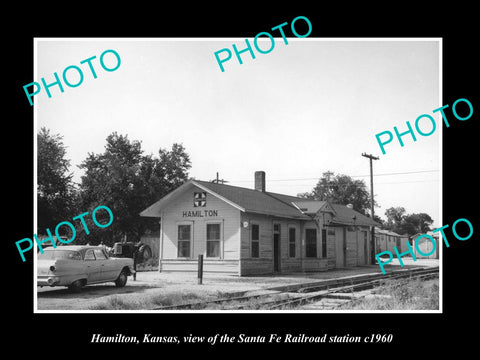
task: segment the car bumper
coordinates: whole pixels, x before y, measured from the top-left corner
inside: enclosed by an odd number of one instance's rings
[[[59,285],[60,281],[60,278],[57,276],[43,276],[41,277],[37,277],[37,286],[51,286],[51,287]]]

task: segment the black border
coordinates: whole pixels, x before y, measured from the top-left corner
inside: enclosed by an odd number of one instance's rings
[[[364,4],[340,4],[337,9],[315,2],[305,6],[277,3],[264,7],[227,3],[212,6],[183,4],[183,9],[178,10],[160,3],[148,4],[140,3],[132,5],[110,4],[103,9],[96,4],[69,7],[37,4],[21,10],[10,8],[12,22],[1,24],[6,36],[6,51],[3,58],[7,84],[4,91],[5,116],[3,150],[6,198],[7,220],[3,227],[6,234],[2,257],[7,260],[4,276],[8,313],[14,314],[7,328],[6,346],[18,349],[19,344],[32,344],[36,349],[85,347],[122,353],[127,356],[141,350],[156,352],[173,349],[181,353],[185,350],[231,351],[233,344],[208,345],[202,344],[185,346],[167,345],[90,344],[92,333],[102,332],[113,335],[119,333],[143,337],[144,333],[181,336],[191,334],[208,337],[217,333],[261,335],[293,333],[367,336],[373,333],[394,334],[394,341],[390,344],[293,344],[280,346],[295,349],[316,349],[317,353],[299,353],[305,356],[314,356],[324,349],[360,348],[369,351],[401,349],[405,351],[420,344],[429,355],[458,344],[465,350],[475,343],[474,331],[468,326],[476,309],[472,289],[479,222],[477,212],[473,211],[475,203],[475,127],[480,109],[475,81],[479,79],[476,51],[476,11],[474,6],[458,3],[422,9],[406,3],[386,4],[382,7],[368,7]],[[22,86],[33,81],[33,37],[233,37],[248,38],[300,15],[308,17],[313,25],[312,37],[443,37],[443,104],[451,104],[459,98],[468,98],[475,108],[473,118],[463,122],[452,120],[450,128],[443,128],[443,210],[443,223],[451,225],[457,218],[468,218],[474,226],[474,235],[468,242],[450,241],[450,248],[444,247],[444,314],[157,314],[33,314],[32,257],[22,264],[13,242],[33,234],[33,155],[33,111],[26,100]],[[236,344],[234,348],[250,350],[255,344]],[[262,344],[270,349],[279,348],[280,344]]]

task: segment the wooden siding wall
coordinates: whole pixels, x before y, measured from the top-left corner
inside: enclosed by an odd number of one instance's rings
[[[162,212],[162,226],[160,243],[164,245],[161,250],[160,271],[196,271],[198,254],[204,254],[204,271],[219,271],[223,267],[227,273],[233,272],[233,267],[238,274],[238,269],[240,234],[240,211],[227,203],[207,193],[206,207],[193,207],[194,192],[203,192],[199,189],[192,189],[184,194]],[[206,231],[207,223],[221,223],[221,234],[220,259],[206,258]],[[177,258],[178,224],[191,224],[191,234],[190,259]],[[205,217],[183,217],[183,211],[200,211]],[[217,216],[209,216],[203,212],[217,210]]]
[[[336,264],[336,236],[335,234],[331,235],[328,234],[328,230],[331,228],[327,228],[327,263],[326,265],[327,269],[331,269],[335,268]]]
[[[205,273],[218,273],[227,274],[238,275],[239,261],[237,260],[210,260],[206,259],[203,263],[203,269]],[[177,259],[171,260],[162,260],[162,272],[198,272],[198,259],[192,260]]]
[[[377,234],[376,236],[375,234],[376,240],[376,250],[378,254],[378,252],[389,251],[393,253],[394,253],[394,248],[397,245],[396,240],[399,237],[385,234]]]
[[[241,251],[240,274],[243,275],[274,273],[273,254],[273,217],[251,214],[247,214],[241,213],[241,223],[248,223],[248,227],[241,227]],[[251,229],[254,224],[259,226],[259,254],[258,258],[251,258]],[[285,220],[278,221],[281,225],[280,252],[288,251],[285,247],[285,238],[288,243],[288,235],[284,232],[288,230],[286,227],[289,221]],[[291,224],[296,226],[299,230],[301,224],[290,221]],[[300,247],[297,246],[299,252]]]
[[[241,223],[248,222],[248,228],[241,227],[241,250],[240,275],[274,273],[273,234],[273,228],[274,224],[280,224],[280,252],[281,256],[280,265],[280,272],[317,271],[331,269],[335,267],[335,235],[327,235],[327,254],[322,254],[322,222],[318,228],[314,221],[302,221],[290,219],[285,219],[269,216],[248,213],[246,214],[241,214]],[[317,233],[317,258],[307,258],[305,246],[305,229],[310,228],[316,229]],[[259,225],[259,258],[251,258],[251,227],[253,223]],[[292,227],[296,229],[295,257],[290,257],[289,230]]]
[[[397,247],[398,251],[402,253],[408,251],[409,249],[407,243],[409,241],[408,237],[400,237],[400,247]]]
[[[385,251],[390,251],[395,258],[396,256],[394,248],[395,246],[400,254],[409,251],[407,244],[409,241],[408,237],[400,236],[401,237],[382,234],[376,235],[376,253],[384,252]],[[435,239],[436,243],[436,248],[435,252],[431,255],[425,256],[419,253],[416,248],[413,240],[410,246],[413,248],[415,256],[418,258],[433,258],[438,259],[439,257],[438,239]],[[431,241],[427,238],[420,238],[418,246],[423,253],[429,253],[431,250]],[[403,256],[411,257],[410,253]],[[397,242],[398,238],[400,240]]]
[[[354,231],[350,231],[351,227],[347,227],[347,234],[346,239],[347,243],[346,250],[346,267],[355,267],[357,264],[357,240],[356,235],[358,234]]]
[[[428,238],[423,237],[419,239],[418,238],[418,243],[416,247],[415,244],[416,239],[415,242],[414,240],[412,247],[414,250],[415,257],[419,259],[438,259],[439,257],[439,252],[438,239],[434,238],[435,240],[435,250],[432,254],[427,256],[423,255],[424,254],[426,254],[430,253],[433,249],[433,245],[430,239]],[[417,246],[419,250],[423,253],[423,254],[420,254],[421,253],[417,250]]]
[[[400,254],[401,253],[408,251],[407,241],[408,243],[408,237],[385,235],[387,234],[375,234],[376,242],[376,253],[384,252],[385,251],[389,251],[396,256],[395,254],[394,247],[396,247]],[[399,238],[400,242],[397,242]],[[400,244],[400,246],[396,245]]]
[[[345,235],[346,247],[344,263],[344,267],[352,267],[366,265],[370,264],[371,234],[370,229],[367,227],[340,226],[335,228],[335,233],[336,241],[341,243]],[[366,250],[365,247],[365,231],[366,233]],[[340,264],[338,267],[342,267]]]
[[[372,265],[371,253],[372,251],[372,246],[374,246],[372,242],[372,234],[370,228],[371,227],[366,226],[358,228],[361,231],[365,231],[367,235],[366,253],[365,256],[366,257],[365,264],[368,265]]]

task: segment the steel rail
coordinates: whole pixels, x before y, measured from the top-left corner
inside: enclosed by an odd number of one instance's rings
[[[306,284],[294,284],[299,289],[289,290],[290,286],[286,286],[286,290],[281,290],[281,287],[275,287],[267,289],[263,289],[266,293],[250,295],[235,296],[211,300],[194,302],[157,307],[149,310],[170,310],[193,309],[206,309],[209,305],[232,304],[229,310],[244,309],[252,305],[240,303],[263,298],[267,301],[260,302],[255,306],[256,308],[272,310],[288,306],[297,306],[326,297],[330,294],[349,291],[362,288],[375,287],[385,280],[390,280],[434,274],[439,273],[439,267],[433,268],[420,268],[396,271],[384,275],[378,274],[356,277],[352,277],[336,279],[332,281],[324,281],[314,285],[310,283]],[[272,297],[293,293],[300,294],[307,293],[307,295],[284,299],[271,299]]]

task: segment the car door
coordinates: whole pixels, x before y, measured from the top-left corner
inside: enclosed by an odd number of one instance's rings
[[[100,268],[102,273],[100,277],[101,277],[101,281],[109,281],[114,280],[118,277],[119,271],[114,261],[108,258],[103,249],[99,248],[94,250],[95,257],[97,262],[101,262]]]
[[[97,261],[94,253],[94,249],[87,249],[85,253],[84,260],[86,269],[87,277],[87,282],[92,283],[102,281],[102,265],[104,265],[101,261]]]

